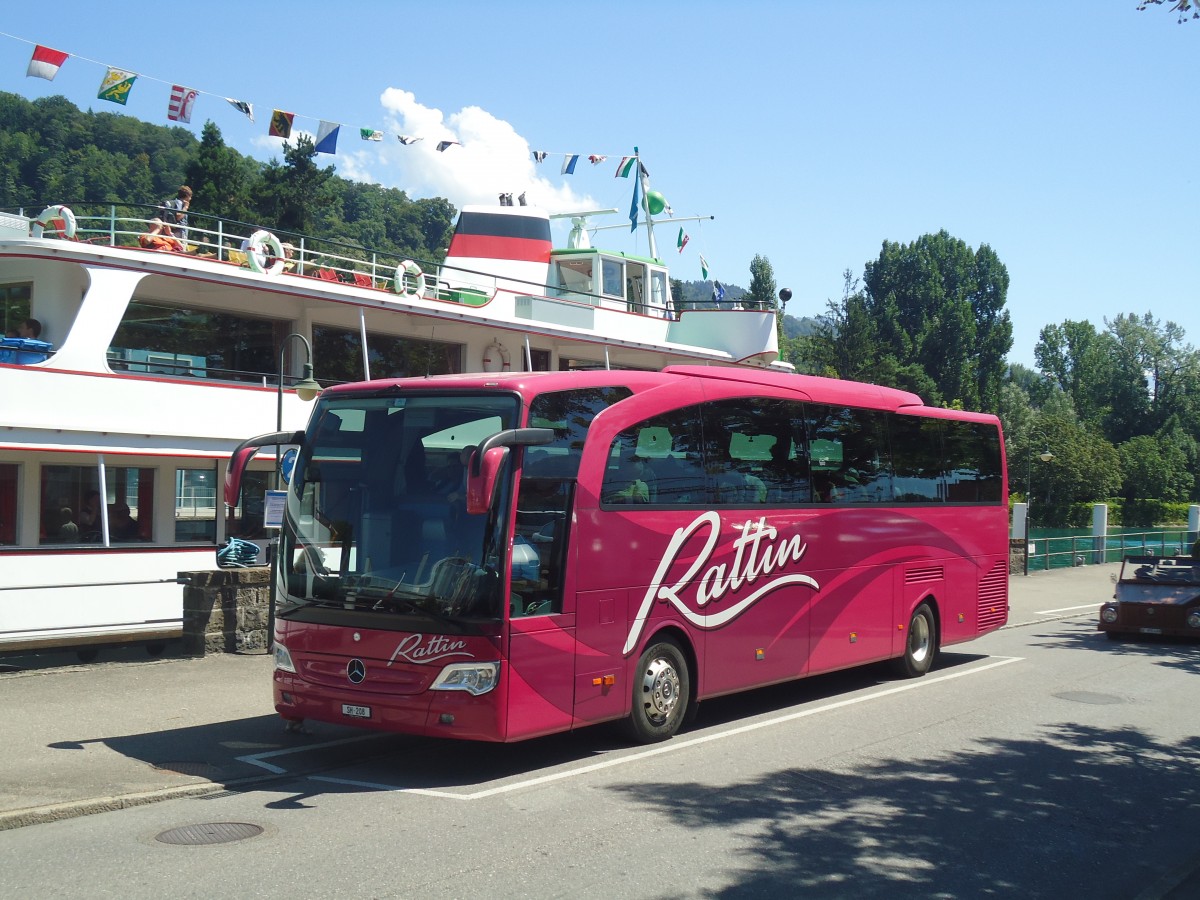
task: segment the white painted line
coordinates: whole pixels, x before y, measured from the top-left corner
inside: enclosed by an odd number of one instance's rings
[[[371,733],[318,744],[311,744],[245,756],[235,757],[237,761],[261,767],[274,774],[286,774],[288,770],[264,761],[265,759],[358,742],[380,737],[380,734]]]
[[[1098,610],[1101,604],[1101,600],[1092,603],[1064,608],[1037,611],[1034,615],[1045,615],[1082,610]]]
[[[829,703],[722,731],[683,740],[675,739],[642,751],[612,758],[570,770],[535,777],[465,794],[434,789],[403,788],[394,785],[338,779],[322,776],[308,776],[312,780],[447,799],[472,801],[565,779],[678,751],[834,710],[976,674],[1025,659],[1018,657],[992,657],[991,662],[964,670],[957,670],[937,676],[919,678],[879,691]]]

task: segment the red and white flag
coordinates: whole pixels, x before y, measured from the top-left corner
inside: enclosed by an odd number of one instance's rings
[[[173,85],[168,108],[168,118],[173,121],[190,123],[192,108],[198,94],[197,90],[177,85]]]
[[[48,80],[53,80],[69,54],[40,45],[36,45],[27,70],[27,77],[39,77]]]

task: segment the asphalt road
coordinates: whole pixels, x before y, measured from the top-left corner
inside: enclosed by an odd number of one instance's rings
[[[1195,703],[1200,644],[1166,640],[1110,642],[1094,630],[1095,607],[1111,592],[1109,567],[1015,578],[1009,628],[946,652],[935,671],[921,680],[895,681],[877,666],[706,702],[693,728],[666,744],[632,748],[607,727],[510,746],[458,744],[323,728],[292,740],[281,736],[266,700],[254,701],[245,674],[266,672],[265,659],[169,661],[0,677],[0,721],[13,722],[33,702],[60,704],[46,716],[25,713],[36,736],[14,738],[8,761],[0,757],[0,795],[52,798],[54,775],[85,780],[92,768],[109,771],[109,799],[120,796],[121,783],[160,801],[0,831],[0,897],[479,897],[1048,897],[1135,898],[1198,896],[1196,822],[1200,820],[1200,711]],[[156,711],[125,708],[141,689],[165,689],[198,665],[196,678],[230,677],[227,691],[200,691],[195,703],[156,730],[144,724]],[[167,753],[214,771],[143,774]],[[107,703],[137,721],[120,728],[97,699],[107,685],[121,689]],[[90,719],[60,723],[68,706],[94,706]],[[219,747],[229,756],[197,760],[188,749]],[[182,829],[185,840],[238,839],[200,845],[163,843]],[[175,791],[146,787],[167,775],[183,780]]]

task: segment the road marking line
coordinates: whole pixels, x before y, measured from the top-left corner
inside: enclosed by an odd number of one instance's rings
[[[965,670],[959,670],[932,677],[927,676],[869,694],[837,701],[737,727],[729,730],[682,740],[676,739],[639,752],[608,759],[571,770],[539,776],[492,788],[466,793],[434,789],[410,788],[322,776],[308,776],[310,780],[455,800],[473,801],[565,779],[681,750],[872,700],[984,672],[994,668],[1025,660],[1020,657],[991,657],[992,662]]]
[[[1053,614],[1087,609],[1088,610],[1094,610],[1098,608],[1100,604],[1099,602],[1095,602],[1087,604],[1063,608],[1038,611],[1034,614],[1038,615]]]
[[[372,733],[364,735],[351,737],[328,742],[300,746],[244,756],[236,757],[236,761],[258,766],[274,774],[287,774],[288,770],[264,761],[265,759],[363,741],[383,736],[379,734]]]

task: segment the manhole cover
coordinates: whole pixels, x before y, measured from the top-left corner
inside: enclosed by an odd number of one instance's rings
[[[263,833],[263,827],[246,823],[208,823],[184,826],[163,832],[156,836],[157,841],[168,844],[193,846],[218,844],[237,841],[254,837]]]
[[[156,770],[167,771],[182,775],[201,777],[212,777],[220,773],[220,768],[209,763],[189,761],[172,761],[159,763],[153,766]]]
[[[1058,698],[1070,701],[1094,705],[1110,705],[1124,703],[1123,699],[1114,695],[1083,691],[1073,691],[1053,694]]]

